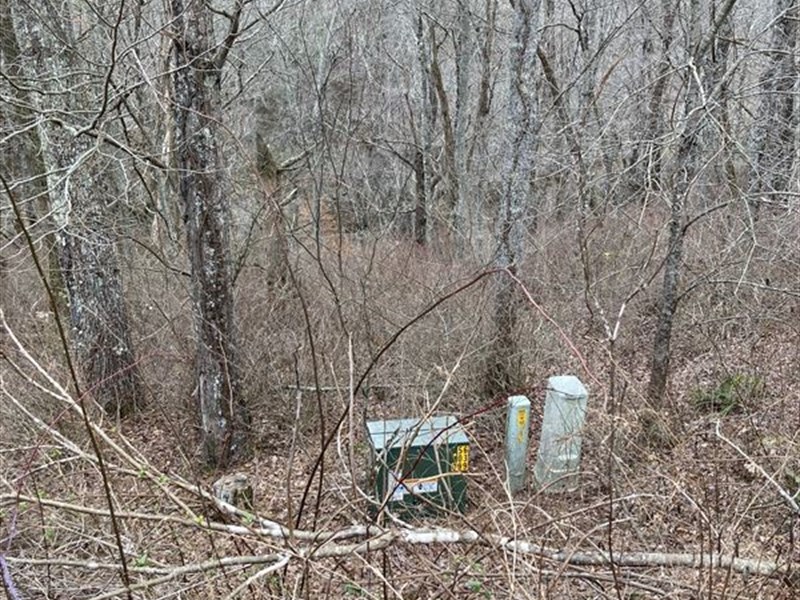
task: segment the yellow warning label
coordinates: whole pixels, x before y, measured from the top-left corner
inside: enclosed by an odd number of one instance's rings
[[[469,468],[469,445],[460,445],[455,448],[452,467],[454,472],[461,472],[459,473],[467,472]]]
[[[516,435],[518,443],[522,443],[526,432],[527,424],[527,412],[524,408],[517,410],[517,430]]]

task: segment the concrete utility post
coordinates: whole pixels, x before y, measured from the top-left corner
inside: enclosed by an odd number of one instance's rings
[[[537,460],[534,471],[534,475],[537,485],[547,491],[569,491],[578,487],[582,436],[582,430],[585,419],[588,395],[587,390],[579,379],[573,376],[555,376],[548,379],[542,428]]]
[[[516,493],[524,487],[526,476],[526,465],[529,437],[530,410],[531,402],[526,396],[519,395],[508,397],[508,405],[506,435],[506,465],[508,486],[511,494]]]

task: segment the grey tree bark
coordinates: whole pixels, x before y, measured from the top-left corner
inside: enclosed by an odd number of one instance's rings
[[[196,339],[195,372],[196,394],[205,459],[209,464],[221,468],[246,453],[250,416],[241,396],[236,360],[236,330],[234,318],[234,301],[231,271],[229,231],[230,223],[228,200],[225,195],[222,163],[217,138],[221,116],[221,73],[227,52],[238,31],[239,11],[231,19],[231,29],[224,44],[216,54],[211,9],[202,1],[172,0],[171,5],[174,68],[173,75],[176,135],[175,142],[190,265],[194,324]]]
[[[648,190],[659,189],[661,185],[662,155],[664,151],[666,123],[664,105],[666,92],[669,86],[673,69],[670,56],[674,39],[674,24],[681,0],[661,0],[661,12],[660,27],[656,29],[657,34],[645,41],[643,50],[646,57],[654,55],[657,66],[651,78],[651,87],[645,103],[646,108],[643,112],[642,118],[644,125],[640,132],[641,138],[635,149],[631,162],[634,167],[631,171],[630,183],[633,189],[643,188]],[[655,46],[660,46],[656,54]]]
[[[468,168],[468,156],[467,139],[471,99],[470,76],[473,54],[475,50],[475,39],[468,0],[458,0],[457,29],[455,44],[456,94],[453,133],[453,180],[454,212],[453,219],[456,235],[462,250],[467,248],[472,237],[470,213],[476,209],[467,190],[472,190],[474,186]]]
[[[531,193],[531,181],[535,163],[535,149],[537,122],[535,83],[537,52],[539,37],[537,22],[540,6],[539,0],[516,0],[510,55],[509,94],[507,113],[508,143],[503,165],[503,188],[496,224],[497,251],[494,263],[496,268],[516,273],[524,254],[524,239],[526,234],[536,230],[536,205]],[[486,382],[486,392],[492,395],[515,388],[518,383],[519,374],[512,364],[517,353],[516,332],[518,301],[514,282],[507,276],[499,275],[495,293],[494,321],[496,333],[488,359]]]
[[[289,280],[288,265],[289,267],[288,244],[284,220],[279,203],[279,196],[281,192],[280,171],[279,166],[276,162],[269,145],[257,124],[255,165],[262,190],[263,200],[263,209],[260,215],[254,217],[254,227],[260,230],[261,235],[265,237],[264,252],[266,256],[266,263],[262,269],[268,286],[275,288],[281,287]],[[249,251],[250,244],[248,242],[245,252]]]
[[[415,130],[415,155],[416,199],[414,225],[415,242],[420,245],[425,245],[428,241],[430,222],[429,218],[432,205],[433,179],[433,159],[432,155],[433,133],[436,117],[436,94],[431,73],[433,57],[432,43],[432,32],[427,31],[421,10],[417,17],[417,28],[416,28],[418,59],[420,69],[419,76],[419,95],[421,106],[421,115],[417,134]]]
[[[55,227],[48,217],[50,199],[46,176],[47,170],[40,149],[41,145],[37,129],[31,126],[36,118],[25,86],[10,86],[9,94],[14,100],[0,104],[0,123],[4,131],[14,132],[0,148],[0,159],[5,168],[4,176],[11,181],[20,181],[16,187],[20,196],[26,199],[24,210],[27,226],[43,232],[44,249],[46,253],[49,270],[48,275],[49,284],[59,298],[67,299],[58,264],[58,257],[56,251]],[[14,28],[9,0],[0,0],[0,53],[3,70],[9,81],[17,81],[25,76],[20,57],[21,53]]]
[[[495,62],[498,13],[498,0],[484,0],[484,12],[478,16],[476,31],[478,36],[477,51],[480,59],[478,69],[480,74],[477,85],[475,105],[471,118],[474,124],[467,143],[465,162],[465,168],[473,189],[470,194],[469,202],[464,213],[466,221],[461,230],[467,230],[471,248],[474,254],[482,260],[491,252],[484,248],[489,237],[486,230],[484,217],[488,203],[486,199],[492,195],[492,185],[487,171],[491,154],[489,139],[489,133],[492,123],[496,74],[494,66]]]
[[[735,40],[734,19],[729,18],[720,24],[719,32],[713,45],[710,60],[711,81],[718,85],[718,89],[715,95],[717,99],[716,103],[718,115],[717,120],[718,124],[714,137],[710,136],[707,142],[717,146],[719,153],[719,158],[715,167],[716,180],[724,183],[733,197],[740,195],[735,162],[733,158],[738,152],[730,109],[732,94],[730,79],[727,73],[732,61],[733,40]],[[712,19],[716,18],[717,3],[712,6]],[[720,2],[724,7],[725,2]]]
[[[120,196],[115,163],[100,152],[101,135],[96,139],[86,134],[100,123],[89,120],[100,108],[89,104],[92,77],[86,74],[92,67],[81,60],[70,26],[69,6],[62,5],[57,13],[54,5],[3,1],[2,6],[3,19],[14,26],[4,31],[4,49],[17,50],[19,63],[9,72],[18,74],[18,92],[26,94],[32,132],[31,141],[37,145],[41,157],[32,164],[36,177],[46,178],[52,223],[56,228],[56,253],[68,300],[72,343],[85,387],[98,404],[110,414],[122,415],[132,412],[142,400],[142,387],[132,343],[114,237],[109,223],[107,207]],[[64,27],[54,28],[53,23],[61,23]]]
[[[703,128],[708,125],[710,115],[715,109],[713,98],[719,91],[718,86],[721,73],[709,65],[708,54],[716,36],[730,15],[736,0],[727,0],[706,35],[701,35],[701,19],[700,0],[690,0],[690,49],[688,64],[683,70],[684,98],[684,117],[675,159],[671,166],[668,186],[670,201],[669,237],[664,265],[664,277],[660,296],[656,331],[653,344],[648,392],[652,400],[659,403],[664,399],[668,377],[673,326],[678,304],[678,289],[681,275],[689,200],[693,185],[699,172],[702,147],[701,140]]]
[[[800,3],[796,0],[774,0],[774,21],[771,44],[768,53],[769,64],[762,78],[759,119],[756,125],[755,154],[755,170],[750,180],[756,197],[750,202],[756,215],[760,206],[765,202],[786,200],[784,194],[791,186],[791,179],[796,153],[795,138],[799,123],[795,88],[800,75],[795,55],[797,47],[800,16]]]

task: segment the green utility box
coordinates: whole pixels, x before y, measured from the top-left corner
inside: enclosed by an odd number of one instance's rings
[[[424,420],[406,419],[367,422],[367,429],[373,454],[376,498],[380,504],[405,516],[416,514],[428,514],[444,509],[464,511],[466,502],[466,473],[469,467],[469,442],[461,426],[453,415]]]

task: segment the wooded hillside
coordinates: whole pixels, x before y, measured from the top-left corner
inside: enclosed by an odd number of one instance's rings
[[[10,600],[37,598],[793,598],[798,594],[800,459],[800,4],[797,0],[568,0],[465,0],[388,2],[384,0],[0,0],[0,575]],[[365,421],[454,415],[470,440],[466,509],[406,518],[376,496]],[[525,393],[533,403],[529,467],[534,464],[547,378],[577,375],[589,390],[579,488],[555,494],[534,484],[513,495],[507,492],[503,444],[506,398]],[[213,481],[238,472],[252,483],[252,505],[234,507],[211,494]]]

